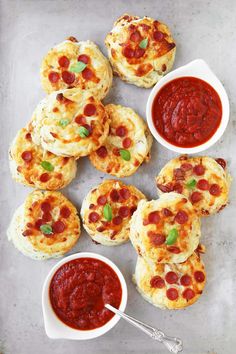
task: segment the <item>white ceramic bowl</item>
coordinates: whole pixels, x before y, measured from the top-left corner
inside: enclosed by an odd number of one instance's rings
[[[122,296],[121,303],[119,309],[124,312],[127,302],[127,288],[125,280],[122,274],[116,265],[112,261],[101,255],[95,253],[85,252],[81,252],[64,258],[57,263],[51,270],[46,278],[43,286],[42,297],[42,304],[45,330],[48,337],[53,339],[57,339],[61,338],[66,339],[81,340],[85,340],[95,338],[101,336],[107,332],[116,325],[120,318],[118,315],[113,316],[104,326],[91,330],[80,330],[74,329],[68,326],[61,321],[60,320],[55,313],[52,308],[49,296],[49,289],[52,278],[56,271],[64,264],[72,260],[80,258],[94,258],[102,261],[110,266],[114,270],[118,277],[120,281],[122,289]]]
[[[165,76],[155,85],[150,94],[147,102],[146,111],[147,120],[150,131],[158,142],[168,149],[178,153],[187,154],[185,153],[191,154],[198,153],[205,150],[209,148],[219,140],[223,134],[227,126],[229,118],[229,102],[227,94],[223,86],[220,81],[213,72],[204,60],[200,59],[196,59],[188,64],[177,69],[169,73]],[[158,91],[167,83],[172,80],[184,76],[189,76],[199,78],[205,81],[211,85],[215,90],[218,94],[221,100],[222,106],[222,119],[220,125],[214,135],[206,142],[198,146],[190,148],[176,147],[178,146],[173,145],[164,139],[157,131],[153,123],[152,114],[152,107],[154,99]]]

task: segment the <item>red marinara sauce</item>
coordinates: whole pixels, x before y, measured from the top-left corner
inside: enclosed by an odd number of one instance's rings
[[[173,145],[180,147],[193,147],[201,145],[210,139],[219,127],[222,117],[222,105],[218,93],[206,82],[198,78],[192,77],[180,77],[169,82],[161,88],[155,97],[152,107],[152,117],[154,125],[157,131],[165,140]]]
[[[52,307],[58,318],[67,325],[75,329],[82,330],[91,330],[102,326],[108,322],[114,315],[114,314],[103,306],[106,302],[119,309],[122,296],[122,290],[119,278],[112,268],[105,263],[97,259],[91,258],[78,258],[62,265],[55,273],[51,281],[49,289],[49,295]]]

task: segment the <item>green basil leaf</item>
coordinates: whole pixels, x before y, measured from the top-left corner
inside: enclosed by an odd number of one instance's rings
[[[104,217],[107,221],[111,221],[112,219],[112,209],[110,205],[108,204],[106,204],[103,209],[103,213]]]
[[[170,230],[167,237],[165,242],[167,245],[171,245],[175,243],[178,237],[178,232],[176,228],[174,228]]]
[[[147,38],[143,39],[139,44],[139,47],[143,49],[145,49],[147,47],[148,43],[148,39]]]
[[[40,226],[40,229],[42,233],[48,235],[48,234],[52,234],[53,233],[52,228],[51,226],[47,224],[44,224]]]
[[[50,172],[54,170],[54,166],[49,162],[47,161],[43,161],[42,160],[41,165],[45,170],[50,171]]]
[[[89,130],[86,128],[82,126],[79,128],[79,134],[81,138],[85,138],[89,136]]]
[[[189,189],[193,189],[196,185],[197,183],[195,179],[193,179],[189,180],[186,184],[186,187]]]
[[[120,149],[120,156],[124,159],[122,160],[129,161],[130,161],[131,157],[131,155],[129,151],[124,149]]]
[[[70,71],[72,72],[79,73],[81,72],[86,68],[87,64],[83,63],[85,62],[79,61],[78,62],[70,67]]]
[[[62,119],[59,121],[59,125],[64,128],[71,122],[67,119]]]

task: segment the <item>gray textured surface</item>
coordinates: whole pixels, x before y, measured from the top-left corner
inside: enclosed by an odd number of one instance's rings
[[[96,41],[105,53],[103,42],[106,32],[110,30],[114,20],[125,11],[139,15],[151,15],[167,23],[170,27],[177,42],[176,67],[200,57],[206,60],[224,84],[229,95],[231,106],[231,117],[229,126],[220,142],[208,151],[209,155],[225,157],[229,162],[229,167],[233,175],[236,168],[235,118],[236,102],[235,98],[236,86],[235,53],[236,33],[236,1],[177,0],[129,1],[88,1],[10,1],[5,0],[1,2],[0,24],[1,28],[1,63],[0,67],[1,105],[0,147],[1,159],[1,180],[0,184],[1,212],[0,296],[1,300],[0,317],[0,336],[3,354],[36,354],[56,352],[60,354],[89,353],[140,353],[144,354],[166,353],[161,346],[122,321],[109,333],[98,339],[86,342],[75,342],[63,340],[54,341],[47,338],[44,331],[41,307],[41,290],[44,279],[49,270],[56,261],[39,262],[28,259],[16,251],[6,238],[6,228],[15,209],[24,199],[30,190],[12,181],[8,170],[7,151],[8,145],[18,129],[25,125],[38,101],[44,96],[39,81],[39,68],[42,57],[51,46],[61,41],[70,34],[82,39],[90,39]],[[144,321],[164,329],[168,333],[182,337],[185,345],[184,353],[195,354],[234,354],[236,350],[236,328],[235,297],[236,291],[235,198],[235,186],[233,185],[231,196],[231,204],[219,215],[202,221],[202,240],[207,247],[207,253],[204,258],[208,275],[208,281],[204,294],[197,304],[185,310],[174,312],[158,310],[147,303],[139,296],[131,282],[131,276],[134,269],[136,255],[130,244],[114,248],[108,248],[94,245],[84,233],[74,251],[94,251],[109,257],[120,267],[127,281],[129,293],[127,311]],[[151,198],[156,197],[153,179],[160,167],[175,155],[155,143],[150,164],[142,167],[136,175],[126,180],[134,184]],[[80,159],[77,179],[64,192],[79,208],[82,200],[89,189],[104,178],[103,174],[95,170],[86,159]],[[123,83],[115,78],[113,87],[107,101],[128,105],[144,115],[146,102],[149,92]]]

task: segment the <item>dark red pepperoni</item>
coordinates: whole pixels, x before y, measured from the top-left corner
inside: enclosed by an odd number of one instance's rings
[[[153,37],[155,41],[160,41],[164,38],[164,34],[160,31],[155,31],[154,30]]]
[[[120,199],[118,191],[115,189],[113,189],[110,193],[110,197],[113,202],[115,202],[119,201],[119,197]]]
[[[129,216],[130,215],[130,211],[129,207],[125,206],[121,206],[118,211],[119,216],[123,218],[125,218]]]
[[[186,274],[182,276],[180,280],[181,285],[185,286],[189,286],[192,282],[192,281],[191,277],[187,274]]]
[[[115,146],[112,150],[113,154],[118,157],[120,157],[120,149],[116,147]]]
[[[154,211],[150,213],[149,212],[148,218],[148,222],[152,224],[157,224],[160,220],[160,216],[158,211]]]
[[[55,222],[52,227],[53,231],[53,233],[62,233],[65,229],[65,224],[60,220],[59,220]]]
[[[42,218],[44,222],[48,222],[52,220],[52,217],[50,212],[44,212]]]
[[[32,235],[32,231],[30,229],[26,229],[28,230],[26,230],[21,234],[25,237],[26,236],[31,236]]]
[[[185,171],[189,171],[192,170],[192,164],[188,163],[184,163],[180,166],[181,170]]]
[[[200,179],[197,183],[197,188],[201,190],[209,190],[209,182],[205,179]]]
[[[153,288],[161,288],[165,287],[165,283],[163,279],[159,276],[155,276],[151,278],[150,281],[150,286]]]
[[[56,95],[56,99],[60,102],[63,102],[64,101],[64,97],[62,93],[60,93]]]
[[[135,211],[137,210],[137,206],[134,206],[130,208],[130,215],[132,216]]]
[[[131,41],[136,42],[140,42],[142,38],[142,37],[139,31],[138,30],[134,31],[132,34],[131,32],[130,39]]]
[[[205,276],[203,272],[201,271],[197,271],[194,273],[194,277],[196,281],[200,283],[204,282],[205,278]]]
[[[116,135],[120,137],[124,137],[127,133],[127,130],[125,126],[120,126],[116,128]]]
[[[178,254],[182,251],[178,248],[180,247],[174,246],[169,246],[167,249],[170,253]]]
[[[48,202],[42,202],[40,207],[43,212],[49,212],[51,209],[51,204]]]
[[[92,132],[92,128],[91,125],[85,124],[83,124],[83,127],[87,129],[89,133],[89,136]]]
[[[174,191],[181,194],[183,190],[183,186],[179,183],[175,183],[173,187],[173,191]]]
[[[68,68],[70,63],[70,60],[65,56],[63,56],[59,58],[58,61],[59,65],[64,68]]]
[[[145,51],[145,49],[140,48],[136,48],[134,53],[134,57],[136,58],[140,58],[144,55]]]
[[[156,233],[152,231],[150,231],[148,232],[148,236],[150,240],[150,241],[154,246],[158,246],[162,245],[165,241],[166,239],[164,235],[159,233]]]
[[[178,293],[177,289],[173,288],[169,288],[166,292],[166,295],[169,300],[174,301],[178,299]]]
[[[164,217],[168,217],[173,216],[173,215],[172,211],[167,208],[163,208],[162,213]]]
[[[32,160],[33,156],[31,151],[24,151],[21,156],[24,161],[29,162]]]
[[[127,46],[123,48],[122,52],[125,57],[130,59],[134,57],[134,50],[130,47]]]
[[[193,170],[196,175],[200,176],[204,174],[205,172],[205,167],[203,165],[199,164],[199,165],[194,166]]]
[[[27,140],[31,140],[31,134],[30,133],[26,133],[25,137]]]
[[[194,204],[200,201],[201,199],[202,201],[202,195],[201,193],[196,191],[197,192],[193,192],[190,197],[190,200],[192,204]]]
[[[180,180],[184,180],[185,176],[185,171],[180,168],[175,168],[177,169],[174,169],[173,173],[175,178],[177,181]]]
[[[86,54],[82,54],[78,56],[77,60],[82,62],[86,64],[88,64],[90,59],[89,56],[86,55]]]
[[[173,187],[169,185],[157,184],[158,189],[159,189],[164,193],[168,192],[166,193],[168,193],[172,191],[173,189]]]
[[[44,221],[43,219],[38,219],[35,223],[35,228],[39,230],[40,230],[40,226],[41,226],[46,223]]]
[[[117,216],[113,218],[112,221],[114,225],[120,225],[122,222],[122,218],[119,216]]]
[[[166,272],[165,278],[166,282],[170,284],[173,284],[178,282],[178,276],[175,272],[171,271],[170,270],[167,274]]]
[[[219,196],[221,194],[221,190],[219,185],[217,184],[212,184],[210,187],[209,191],[211,195],[215,196]]]
[[[185,224],[188,220],[188,215],[184,210],[180,210],[180,212],[179,210],[175,217],[175,221],[180,224]]]
[[[83,125],[87,123],[85,122],[87,122],[85,117],[81,115],[80,115],[76,117],[75,118],[75,122],[80,125]]]
[[[187,299],[185,300],[190,300],[194,298],[195,297],[195,293],[191,288],[187,288],[187,290],[186,288],[182,294],[183,298]]]
[[[108,154],[107,150],[105,146],[101,146],[97,151],[96,149],[96,154],[101,158],[105,158]]]
[[[99,214],[95,212],[91,212],[88,217],[90,223],[93,223],[98,221],[100,217],[99,218]]]
[[[41,174],[39,178],[41,182],[45,183],[46,182],[50,179],[50,177],[48,173],[44,173],[42,174]]]
[[[67,71],[63,71],[62,74],[62,78],[65,83],[69,85],[71,85],[75,80],[75,74],[71,72]]]
[[[53,71],[49,73],[48,78],[51,83],[57,83],[59,81],[60,77],[60,75],[56,72]]]
[[[63,206],[60,210],[60,216],[64,218],[68,218],[70,216],[71,212],[71,211],[67,206]]]
[[[97,201],[98,205],[105,205],[107,202],[107,197],[104,195],[102,195],[98,197]]]
[[[121,188],[119,191],[120,196],[123,200],[127,200],[129,199],[131,195],[130,191],[126,188]]]
[[[88,68],[85,68],[82,72],[82,77],[86,80],[90,80],[92,79],[94,75],[92,70]]]
[[[122,146],[126,149],[127,149],[131,146],[132,140],[128,137],[124,139],[122,143]]]
[[[226,167],[226,161],[225,160],[221,158],[217,158],[216,161],[224,170]]]
[[[87,116],[92,116],[96,114],[96,106],[93,104],[87,104],[84,108],[84,114]]]

